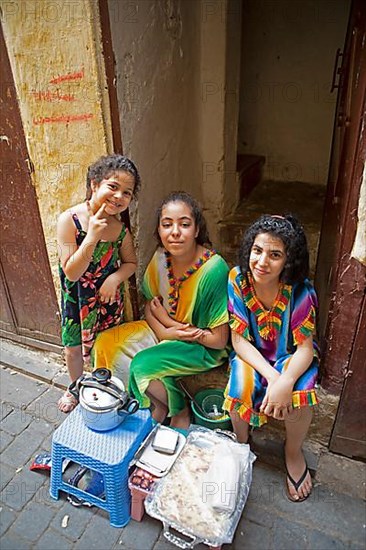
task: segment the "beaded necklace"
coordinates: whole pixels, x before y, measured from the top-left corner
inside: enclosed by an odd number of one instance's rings
[[[166,260],[166,266],[168,275],[168,279],[170,288],[168,297],[168,301],[170,309],[170,314],[175,314],[177,309],[179,296],[179,291],[182,284],[185,281],[213,256],[217,253],[213,250],[206,249],[204,253],[200,257],[183,275],[177,278],[174,277],[171,256],[167,251],[164,251],[165,256]]]
[[[269,310],[266,310],[256,296],[252,276],[250,272],[248,272],[247,277],[248,281],[243,277],[241,281],[241,289],[244,301],[247,306],[257,318],[258,330],[261,337],[265,340],[274,340],[282,325],[282,313],[285,311],[291,296],[292,286],[280,283],[277,296],[272,306]]]

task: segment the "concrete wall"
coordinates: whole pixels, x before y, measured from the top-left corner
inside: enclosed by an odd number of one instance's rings
[[[243,18],[239,142],[239,152],[265,155],[266,159],[266,174],[267,179],[326,183],[337,92],[330,93],[334,60],[337,48],[343,49],[350,5],[350,0],[304,0],[300,2],[291,2],[287,0],[243,0]]]
[[[233,0],[210,2],[202,0],[201,41],[201,148],[203,173],[202,177],[204,204],[215,244],[219,246],[217,224],[221,220],[237,206],[239,192],[236,174],[237,140],[238,111],[239,105],[241,20],[241,0]]]
[[[193,194],[204,206],[212,239],[216,245],[217,232],[216,227],[224,209],[230,209],[236,200],[235,162],[236,158],[237,120],[226,130],[227,109],[226,98],[226,73],[228,46],[240,40],[240,0],[137,0],[133,1],[109,0],[109,7],[113,48],[116,60],[117,87],[124,153],[135,161],[141,173],[142,185],[137,208],[133,215],[133,225],[139,252],[141,274],[155,247],[155,242],[152,236],[154,228],[154,211],[164,197],[172,190],[183,189]],[[237,74],[233,79],[238,89],[239,62],[235,61]],[[228,33],[228,27],[237,29],[235,33]],[[234,109],[238,107],[236,94]],[[225,180],[232,182],[225,187]],[[226,154],[226,149],[230,150],[231,156]]]
[[[136,163],[142,176],[142,187],[133,220],[134,233],[139,246],[140,274],[144,269],[155,247],[153,236],[154,224],[154,212],[163,197],[173,190],[183,189],[194,194],[198,199],[202,199],[199,145],[199,58],[195,57],[200,47],[200,2],[174,2],[159,0],[142,0],[131,3],[109,0],[109,7],[113,47],[116,59],[117,87],[124,154],[129,155]]]
[[[96,10],[97,4],[89,0],[77,0],[66,2],[23,0],[8,1],[2,0],[1,5],[3,16],[2,21],[5,38],[14,77],[29,155],[34,167],[32,178],[36,190],[47,249],[56,287],[58,287],[56,232],[56,222],[60,212],[85,198],[85,179],[87,166],[101,155],[111,150],[110,112],[101,51],[99,15]]]
[[[225,81],[225,120],[224,137],[225,159],[225,172],[223,184],[223,190],[224,202],[222,214],[222,218],[233,212],[238,204],[239,198],[239,185],[236,172],[238,139],[238,126],[240,98],[240,77],[242,29],[241,30],[242,8],[242,4],[241,0],[229,0],[227,10],[226,40]]]

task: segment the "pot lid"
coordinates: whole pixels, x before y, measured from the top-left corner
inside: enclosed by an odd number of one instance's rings
[[[121,404],[120,400],[114,396],[106,392],[102,389],[89,387],[82,387],[80,393],[80,401],[82,405],[90,406],[94,409],[98,409],[98,408],[106,410],[106,408],[114,409],[117,406]]]
[[[112,379],[106,383],[93,382],[89,387],[91,380],[85,380],[85,385],[81,385],[79,398],[81,405],[94,409],[107,411],[123,405],[126,399],[126,394],[123,382],[113,376]],[[113,390],[110,392],[107,390],[109,389]]]

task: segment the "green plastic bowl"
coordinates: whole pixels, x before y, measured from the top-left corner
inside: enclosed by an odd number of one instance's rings
[[[191,407],[193,412],[194,418],[194,422],[199,425],[203,426],[210,429],[215,429],[232,430],[232,426],[230,418],[227,414],[228,412],[224,411],[227,416],[223,419],[214,419],[206,418],[197,408],[195,404],[191,401]],[[211,399],[219,405],[219,409],[224,400],[224,390],[220,389],[215,389],[209,388],[199,391],[195,396],[195,400],[202,409],[205,410],[202,404],[205,399],[210,396],[214,396],[218,399]]]

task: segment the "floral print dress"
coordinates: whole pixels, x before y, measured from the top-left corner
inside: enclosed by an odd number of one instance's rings
[[[112,327],[122,323],[124,310],[123,296],[124,284],[120,284],[117,294],[117,300],[111,304],[101,303],[99,296],[99,289],[108,276],[116,271],[121,265],[119,250],[127,231],[126,227],[123,223],[120,235],[116,241],[99,241],[95,248],[92,260],[87,269],[78,281],[70,281],[59,264],[59,272],[61,283],[61,305],[62,319],[61,328],[63,345],[67,347],[82,345],[82,350],[84,361],[89,363],[90,353],[98,333]],[[76,242],[79,247],[86,235],[76,214],[71,214],[76,227]]]

